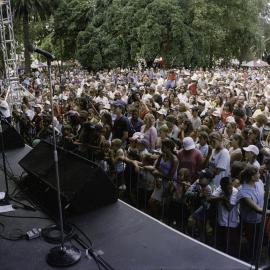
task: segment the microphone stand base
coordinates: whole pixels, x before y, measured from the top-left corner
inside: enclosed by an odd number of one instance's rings
[[[52,266],[59,267],[65,267],[70,266],[78,262],[79,261],[81,257],[81,253],[79,249],[78,250],[75,246],[68,245],[60,246],[59,246],[52,248],[47,256],[47,263]]]

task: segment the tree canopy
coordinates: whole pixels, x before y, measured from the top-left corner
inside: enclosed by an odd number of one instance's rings
[[[51,49],[61,60],[78,59],[83,66],[90,70],[119,67],[125,67],[133,65],[140,58],[144,58],[148,63],[152,63],[156,57],[162,57],[166,65],[170,67],[177,66],[210,66],[220,59],[226,64],[231,58],[236,58],[242,61],[256,56],[260,57],[263,51],[270,47],[270,40],[268,46],[264,42],[270,37],[269,22],[266,15],[268,6],[266,0],[147,0],[58,0],[58,6],[54,11],[50,21],[46,36],[42,38],[42,45]],[[48,0],[24,0],[23,2],[51,2]]]

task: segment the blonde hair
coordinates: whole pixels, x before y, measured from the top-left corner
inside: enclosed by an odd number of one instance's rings
[[[151,125],[154,125],[155,121],[155,118],[153,114],[148,113],[148,114],[145,115],[144,120],[145,123],[149,121],[151,121]]]

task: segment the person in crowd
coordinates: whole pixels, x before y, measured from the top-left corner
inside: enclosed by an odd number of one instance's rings
[[[122,159],[125,155],[125,153],[123,149],[122,148],[122,140],[118,139],[113,139],[111,143],[111,150],[109,154],[109,161],[112,166],[113,166],[113,170],[115,174],[115,178],[114,180],[116,185],[119,189],[120,190],[126,190],[126,186],[124,176],[125,166],[126,166]]]
[[[199,150],[203,156],[204,161],[205,161],[209,153],[209,137],[207,132],[203,131],[199,131],[198,138],[198,144],[196,146],[197,150],[198,148]]]
[[[243,149],[245,152],[245,160],[246,160],[248,164],[250,164],[254,166],[258,169],[260,168],[260,164],[257,160],[257,156],[259,155],[259,150],[257,146],[253,145],[249,145],[248,147],[244,147]]]
[[[190,137],[185,137],[183,140],[183,149],[180,150],[177,155],[178,156],[179,164],[179,169],[183,168],[187,168],[189,170],[190,176],[192,183],[198,178],[198,175],[202,168],[203,164],[203,156],[199,150],[196,147],[194,140]]]
[[[232,116],[233,114],[233,108],[231,103],[230,102],[226,102],[223,107],[221,115],[221,119],[224,124],[226,125],[228,117]]]
[[[210,185],[209,184],[212,179],[213,175],[212,174],[209,170],[204,170],[200,172],[199,177],[188,189],[185,195],[187,203],[188,203],[190,211],[192,212],[192,216],[195,221],[197,226],[199,230],[199,234],[201,241],[205,241],[205,233],[207,217],[207,210],[209,209],[209,205],[208,200],[210,197],[212,193],[212,189]]]
[[[220,182],[220,186],[214,191],[210,200],[212,202],[216,202],[218,205],[218,211],[217,221],[218,225],[216,234],[217,236],[217,247],[224,252],[228,253],[233,256],[237,256],[240,238],[239,235],[239,225],[240,221],[239,214],[239,207],[237,203],[237,199],[238,189],[233,186],[233,183],[230,177],[223,177]]]
[[[229,149],[230,158],[230,162],[233,163],[235,161],[242,161],[243,157],[242,150],[243,144],[243,140],[242,136],[238,134],[234,134],[233,136],[232,134],[230,141],[230,145],[231,147]]]
[[[163,200],[166,196],[167,190],[169,185],[169,181],[176,181],[177,179],[178,160],[175,152],[174,151],[175,146],[174,142],[170,139],[165,139],[162,143],[162,149],[161,147],[162,152],[157,161],[154,167],[146,167],[144,168],[150,170],[155,177],[155,188],[153,192],[149,201],[149,210],[152,215],[156,217],[160,217],[161,213],[161,208]]]
[[[244,110],[238,107],[233,110],[233,115],[238,128],[241,130],[243,130],[246,125],[244,120],[246,116]]]
[[[166,118],[166,124],[168,128],[168,131],[169,137],[174,139],[178,139],[179,133],[180,131],[176,124],[176,120],[175,116],[171,115],[168,115]]]
[[[130,128],[129,137],[133,137],[131,136],[136,132],[140,132],[141,130],[142,125],[143,127],[143,122],[139,117],[139,113],[138,109],[134,108],[132,108],[131,115],[130,119],[129,117]]]
[[[112,139],[119,139],[121,140],[123,145],[125,145],[128,138],[129,126],[129,122],[128,118],[124,116],[124,107],[121,105],[117,105],[115,109],[116,119],[115,119],[112,131]]]
[[[213,181],[214,186],[219,187],[221,178],[228,176],[229,176],[230,172],[230,158],[229,151],[225,148],[224,148],[222,140],[222,136],[223,135],[218,132],[215,132],[211,133],[209,138],[210,140],[210,144],[213,150],[209,159],[208,166],[208,168],[212,171],[214,176]]]
[[[181,127],[179,135],[180,141],[184,141],[182,140],[186,137],[190,137],[194,136],[194,131],[193,126],[191,120],[188,119],[184,119],[182,124]]]
[[[251,192],[250,198],[256,200],[256,193],[260,194],[259,182],[247,175],[240,184],[240,174],[248,166],[255,165],[263,177],[269,168],[269,155],[266,148],[269,144],[270,98],[270,72],[266,69],[239,69],[220,67],[208,69],[196,69],[192,71],[182,68],[171,70],[164,68],[150,68],[146,65],[137,67],[90,72],[77,68],[69,68],[61,74],[54,68],[53,85],[54,91],[53,104],[50,103],[48,81],[45,72],[40,70],[31,76],[22,76],[21,81],[30,92],[13,111],[11,121],[15,123],[26,143],[34,146],[42,139],[50,140],[52,128],[50,117],[52,109],[55,114],[54,125],[59,130],[57,145],[95,162],[114,179],[116,184],[123,189],[119,192],[119,196],[130,203],[138,206],[180,230],[190,233],[189,223],[191,212],[186,206],[184,194],[190,185],[198,180],[202,169],[208,169],[213,176],[205,181],[215,196],[206,196],[207,215],[212,211],[212,197],[217,198],[218,247],[225,251],[235,255],[231,245],[236,238],[225,243],[222,239],[236,232],[237,228],[223,220],[235,202],[235,187],[240,194],[243,187]],[[244,217],[249,206],[245,197],[240,197],[240,215]],[[259,224],[261,218],[255,222],[248,218],[243,218],[245,224]],[[4,105],[0,109],[4,117],[9,118],[5,113]],[[213,230],[215,220],[211,218],[209,223]],[[3,101],[6,89],[1,88]],[[213,237],[214,231],[209,230],[208,234]],[[137,197],[137,186],[141,190]],[[256,181],[252,185],[245,183],[245,179],[248,183]]]
[[[237,199],[240,204],[240,211],[245,233],[248,243],[248,251],[247,258],[252,262],[255,258],[256,251],[258,247],[258,241],[259,229],[260,223],[262,219],[262,215],[264,199],[264,185],[260,178],[259,171],[257,167],[252,165],[247,165],[245,169],[242,171],[240,176],[241,180],[242,186],[238,193]],[[267,210],[267,214],[270,214],[270,210]]]
[[[154,125],[155,123],[155,119],[154,115],[151,114],[147,114],[144,119],[144,124],[141,128],[141,132],[143,135],[145,140],[148,142],[149,150],[152,151],[154,150],[156,145],[157,139],[157,131]]]
[[[198,114],[199,110],[199,108],[197,107],[193,107],[192,110],[192,119],[191,117],[192,126],[194,130],[198,130],[201,126],[201,120]]]
[[[188,229],[187,228],[188,216],[189,212],[187,208],[184,200],[184,196],[187,190],[190,186],[191,184],[191,180],[189,170],[185,168],[181,168],[178,172],[177,180],[175,181],[170,182],[169,190],[170,196],[170,198],[168,208],[168,224],[173,225],[177,228],[181,228],[184,230]]]
[[[111,114],[107,112],[104,112],[101,117],[101,120],[103,128],[103,133],[106,140],[111,140],[112,136],[113,124]]]

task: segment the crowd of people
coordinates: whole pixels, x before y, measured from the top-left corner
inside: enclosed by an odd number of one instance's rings
[[[109,174],[119,191],[119,196],[156,218],[203,241],[212,243],[220,249],[233,255],[243,257],[248,260],[253,260],[257,249],[257,239],[262,216],[266,179],[270,164],[270,71],[251,69],[231,69],[194,70],[180,69],[166,70],[155,68],[132,68],[90,73],[77,69],[66,71],[61,74],[55,70],[52,81],[54,95],[52,106],[49,97],[48,80],[44,71],[36,71],[30,76],[21,76],[21,83],[32,94],[24,97],[21,106],[14,106],[12,113],[12,120],[27,143],[34,146],[41,140],[52,140],[52,128],[56,129],[58,145],[97,163]],[[247,242],[244,255],[238,253],[243,242]],[[51,122],[51,107],[55,116],[53,126]],[[1,106],[1,112],[6,110],[5,106]]]

